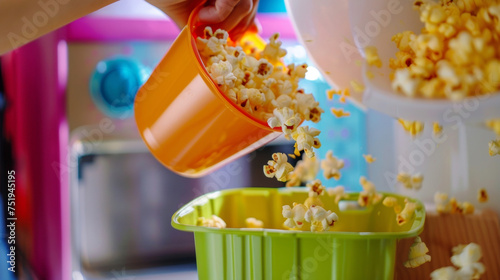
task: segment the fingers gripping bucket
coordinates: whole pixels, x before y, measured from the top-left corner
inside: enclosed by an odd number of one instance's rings
[[[181,208],[172,216],[172,226],[179,230],[194,232],[198,274],[199,280],[261,279],[265,280],[298,279],[339,279],[357,279],[384,280],[393,279],[396,260],[396,246],[399,239],[413,237],[421,233],[425,220],[425,210],[419,201],[407,198],[419,206],[412,219],[398,227],[394,210],[379,203],[363,209],[340,209],[334,198],[326,195],[321,198],[326,208],[338,214],[339,220],[331,231],[325,232],[296,231],[283,230],[282,206],[306,200],[309,191],[304,188],[269,189],[261,188],[249,188],[219,191],[201,196]],[[215,214],[227,222],[228,228],[220,229],[197,226],[198,217],[208,218]],[[245,219],[249,217],[253,217],[263,221],[265,229],[245,229]],[[352,193],[343,201],[349,203],[357,203],[358,194]],[[401,206],[407,197],[391,194]]]
[[[220,91],[207,72],[196,48],[196,37],[202,34],[204,27],[196,18],[199,7],[192,13],[187,25],[176,39],[165,56],[158,65],[147,82],[140,89],[136,97],[134,106],[136,122],[141,136],[153,155],[163,164],[173,171],[185,176],[192,177],[202,176],[225,164],[262,146],[280,135],[279,131],[268,127],[267,123],[252,116],[233,103]]]

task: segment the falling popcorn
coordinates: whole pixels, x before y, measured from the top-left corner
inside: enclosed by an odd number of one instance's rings
[[[300,186],[302,182],[306,182],[311,181],[315,179],[319,171],[319,162],[316,157],[304,157],[302,160],[298,161],[293,171],[290,175],[290,181],[287,182],[286,186],[289,187],[296,186]]]
[[[337,118],[346,117],[350,116],[350,112],[344,111],[344,109],[342,108],[337,108],[339,109],[333,108],[329,109],[331,110],[332,114],[336,116]]]
[[[342,93],[340,97],[339,98],[339,102],[344,103],[346,102],[346,97],[351,95],[350,94],[349,88],[346,88]]]
[[[286,136],[290,136],[292,133],[298,126],[301,122],[301,119],[298,113],[289,108],[284,107],[286,108],[276,109],[273,112],[274,116],[268,119],[268,125],[272,128],[281,127],[283,132]]]
[[[321,114],[325,111],[319,107],[319,102],[315,101],[315,100],[312,94],[308,94],[302,93],[304,94],[295,94],[296,104],[296,109],[299,114],[303,116],[305,120],[311,121],[315,123],[319,122],[321,118]]]
[[[330,227],[334,227],[334,223],[338,221],[338,217],[337,214],[329,210],[327,211],[320,206],[316,206],[312,205],[307,211],[305,215],[305,220],[311,223],[311,232],[322,231],[328,231]]]
[[[500,155],[500,140],[491,140],[493,141],[489,142],[489,155],[491,156]]]
[[[264,173],[266,177],[271,178],[276,177],[278,181],[285,182],[289,179],[290,174],[293,170],[293,166],[287,162],[287,156],[283,153],[274,153],[272,156],[273,160],[268,161],[268,164],[264,166]]]
[[[431,280],[452,280],[457,279],[456,269],[454,267],[450,266],[446,267],[443,267],[435,270],[430,274],[431,278]]]
[[[459,278],[462,279],[479,279],[481,275],[485,272],[485,268],[483,264],[479,262],[482,256],[481,247],[475,243],[471,243],[467,245],[458,245],[452,249],[453,255],[451,258],[451,262],[458,268],[457,272],[460,276],[465,278]]]
[[[478,201],[482,203],[483,203],[487,202],[489,198],[486,189],[482,188],[478,190]]]
[[[345,188],[342,186],[338,186],[334,188],[328,188],[327,191],[328,195],[334,197],[334,200],[337,205],[341,199],[346,198],[348,197],[346,193],[345,192]]]
[[[397,176],[397,181],[398,181],[404,185],[407,189],[413,189],[418,190],[421,188],[423,180],[423,176],[419,173],[418,173],[414,175],[410,175],[406,173],[402,172],[400,172]]]
[[[485,122],[487,127],[489,128],[496,133],[497,136],[500,136],[500,119],[490,119],[492,120],[488,120]]]
[[[443,127],[439,124],[439,123],[435,122],[433,124],[433,133],[435,136],[439,136],[442,132]]]
[[[278,40],[279,38],[279,33],[274,33],[270,38],[270,42],[265,47],[261,55],[270,61],[275,63],[278,62],[280,58],[286,55],[286,50],[281,48],[282,42]]]
[[[334,95],[341,95],[343,91],[339,90],[330,89],[326,91],[327,97],[330,100],[332,100]]]
[[[365,88],[365,86],[361,83],[357,81],[353,80],[350,83],[350,84],[355,92],[362,93],[364,92]]]
[[[221,228],[226,228],[226,223],[219,217],[213,214],[211,218],[207,218],[203,217],[198,218],[198,225],[206,227],[211,227],[218,228],[223,229]]]
[[[305,215],[307,210],[308,211],[307,207],[301,204],[294,203],[292,209],[289,205],[285,205],[281,208],[283,208],[282,213],[283,217],[287,219],[284,223],[285,226],[291,229],[295,229],[300,228],[302,227],[305,220]]]
[[[415,268],[425,263],[426,262],[430,262],[431,260],[431,256],[426,254],[429,252],[429,251],[427,247],[424,242],[422,242],[420,237],[417,236],[414,241],[410,248],[410,253],[409,251],[408,259],[404,264],[405,267],[410,268]]]
[[[309,208],[309,207],[314,206],[323,206],[323,203],[319,197],[320,195],[324,195],[326,191],[326,188],[324,187],[319,179],[317,179],[307,184],[306,186],[309,190],[308,195],[308,197],[304,203],[305,206]]]
[[[334,178],[335,180],[339,180],[341,176],[340,169],[344,168],[344,161],[333,156],[333,151],[329,150],[326,155],[325,159],[321,161],[321,167],[323,171],[323,174],[326,179],[329,179]]]
[[[264,227],[264,223],[262,221],[252,217],[250,217],[245,220],[246,228],[262,228]]]
[[[417,205],[416,203],[406,200],[405,203],[405,205],[402,211],[398,214],[396,218],[397,219],[397,223],[400,227],[401,226],[405,224],[412,219],[413,216],[415,212]]]
[[[363,207],[366,207],[372,205],[372,204],[376,204],[382,200],[383,196],[382,194],[376,192],[376,189],[373,183],[369,181],[364,177],[362,176],[359,181],[363,189],[364,190],[360,192],[358,199],[358,204]]]
[[[460,269],[457,270],[452,266],[441,268],[436,270],[431,273],[432,280],[443,280],[454,279],[461,280],[480,279],[481,275],[485,273],[485,268],[483,264],[479,262],[482,256],[481,250],[480,246],[474,243],[471,243],[467,245],[459,245],[452,248],[453,255],[451,258],[452,263]]]
[[[398,214],[401,212],[401,207],[398,202],[397,199],[397,198],[389,196],[385,198],[384,198],[383,202],[382,202],[384,206],[388,207],[392,207],[397,215]]]
[[[321,147],[321,143],[317,137],[320,133],[320,131],[314,128],[311,128],[307,126],[302,127],[298,127],[296,131],[292,133],[292,137],[296,142],[296,147],[297,151],[304,151],[309,158],[314,157],[314,153],[313,148],[317,148]]]
[[[368,154],[367,155],[363,154],[363,156],[364,158],[367,163],[371,163],[375,162],[376,158],[375,159],[372,155]]]
[[[367,64],[375,66],[379,68],[382,66],[382,62],[378,54],[378,51],[376,47],[372,46],[369,46],[365,48],[365,55]]]
[[[398,119],[399,123],[403,126],[404,130],[410,133],[411,136],[416,136],[422,132],[424,128],[424,123],[416,121],[409,121],[401,119]]]
[[[434,196],[434,200],[436,208],[436,211],[439,213],[448,213],[451,211],[451,207],[449,203],[448,196],[446,193],[436,192]]]

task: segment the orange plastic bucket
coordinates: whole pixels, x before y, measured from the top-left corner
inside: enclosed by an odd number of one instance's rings
[[[254,117],[232,102],[222,93],[206,71],[196,47],[196,37],[203,34],[204,26],[196,16],[201,6],[192,12],[187,25],[176,39],[166,55],[158,65],[146,83],[139,90],[134,103],[135,118],[140,134],[151,152],[161,163],[176,173],[190,177],[199,177],[209,173],[219,167],[264,145],[280,135],[280,129],[272,129],[265,122]],[[242,40],[259,40],[257,35],[249,33]]]

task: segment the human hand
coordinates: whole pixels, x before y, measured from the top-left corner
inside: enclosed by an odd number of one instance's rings
[[[221,23],[221,27],[228,31],[233,39],[250,28],[259,29],[259,27],[254,21],[257,10],[258,0],[208,0],[204,7],[200,10],[198,14],[200,21],[209,24]],[[157,7],[165,13],[181,28],[185,26],[192,10],[202,2],[201,0],[146,0],[151,4]]]

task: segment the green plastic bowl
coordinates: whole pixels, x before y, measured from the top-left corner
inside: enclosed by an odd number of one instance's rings
[[[397,226],[395,211],[380,204],[358,209],[339,210],[339,205],[355,205],[359,194],[352,193],[338,205],[334,203],[334,198],[327,195],[322,196],[325,208],[338,213],[339,221],[327,232],[318,232],[286,230],[283,226],[282,205],[290,205],[294,202],[303,203],[309,194],[306,188],[283,188],[279,189],[257,188],[245,188],[219,191],[201,196],[190,202],[175,213],[172,218],[172,226],[179,230],[194,232],[198,274],[199,280],[254,279],[276,280],[281,279],[311,279],[315,280],[332,279],[371,279],[394,279],[395,256],[397,240],[416,236],[422,232],[425,219],[425,210],[422,202],[408,198],[419,205],[411,221],[402,226]],[[210,217],[216,214],[227,223],[228,228],[222,229],[197,226],[198,217]],[[245,229],[245,220],[248,216],[264,221],[264,229]],[[395,194],[383,194],[396,197],[402,206],[406,197]]]

